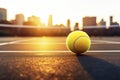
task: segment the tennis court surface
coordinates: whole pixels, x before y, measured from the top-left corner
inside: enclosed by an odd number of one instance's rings
[[[84,55],[79,56],[67,50],[65,43],[66,37],[1,37],[0,40],[0,80],[120,80],[120,37],[91,37],[92,44],[90,50],[83,54]]]

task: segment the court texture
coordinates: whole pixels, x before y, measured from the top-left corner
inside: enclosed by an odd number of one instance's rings
[[[0,37],[0,80],[120,80],[120,37],[91,37],[91,45],[90,50],[89,50],[81,55],[77,55],[74,53],[68,50],[66,47],[65,40],[66,42],[66,37]]]

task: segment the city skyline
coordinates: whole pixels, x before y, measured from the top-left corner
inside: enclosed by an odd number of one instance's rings
[[[54,0],[50,1],[46,0],[37,0],[31,1],[27,0],[23,1],[15,0],[17,1],[1,0],[0,1],[0,7],[6,8],[8,11],[8,20],[16,18],[14,16],[14,15],[19,13],[23,13],[25,16],[25,20],[26,20],[28,16],[34,15],[39,16],[42,21],[46,24],[47,24],[47,20],[49,15],[53,15],[54,20],[53,23],[54,24],[59,24],[61,23],[66,24],[66,20],[68,19],[72,20],[71,23],[71,25],[74,25],[75,22],[80,22],[80,26],[82,22],[82,17],[87,16],[95,16],[97,17],[97,21],[98,23],[101,19],[102,18],[106,21],[108,22],[109,21],[109,16],[114,16],[114,20],[118,22],[120,21],[120,17],[119,4],[120,1],[118,0],[96,0],[89,0],[91,1],[85,0]],[[108,24],[110,23],[106,23]]]
[[[103,17],[98,23],[97,21],[97,17],[95,16],[86,16],[82,18],[82,25],[79,25],[80,22],[75,22],[74,25],[71,25],[71,20],[69,19],[66,20],[66,25],[62,23],[58,24],[57,23],[53,24],[53,20],[52,15],[49,15],[48,19],[48,23],[47,24],[43,23],[44,22],[40,19],[41,18],[35,15],[29,16],[28,17],[26,21],[25,18],[25,17],[23,13],[20,13],[15,15],[15,19],[12,19],[8,21],[7,18],[7,9],[3,8],[0,8],[0,21],[6,21],[7,19],[8,23],[19,25],[28,25],[40,27],[54,27],[52,26],[56,27],[54,26],[59,27],[70,27],[73,31],[74,28],[79,29],[81,29],[86,26],[100,26],[98,27],[103,26],[107,28],[111,25],[116,25],[117,26],[120,24],[118,22],[114,21],[113,16],[109,16],[109,26],[106,25],[106,21],[104,21]],[[2,22],[0,23],[5,23],[3,22]]]

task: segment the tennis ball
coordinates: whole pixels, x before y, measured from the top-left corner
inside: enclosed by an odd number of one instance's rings
[[[78,31],[74,31],[70,33],[67,37],[66,41],[66,45],[69,50],[75,53],[76,53],[80,54],[85,52],[90,48],[91,42],[91,41],[87,33],[82,31],[76,30]]]

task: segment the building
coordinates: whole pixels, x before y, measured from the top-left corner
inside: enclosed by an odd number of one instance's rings
[[[113,16],[110,16],[110,26],[113,25],[119,25],[117,22],[113,22]]]
[[[40,18],[36,16],[32,16],[28,17],[28,22],[30,22],[35,26],[41,26],[42,25],[41,22]]]
[[[100,19],[102,20],[98,23],[98,26],[106,26],[106,21],[105,23],[104,19]]]
[[[83,26],[96,26],[96,17],[84,17],[83,20]]]
[[[7,10],[4,8],[0,8],[0,21],[3,20],[7,20]]]
[[[48,27],[52,27],[53,26],[52,21],[52,15],[49,15],[48,22]]]
[[[16,14],[15,20],[15,24],[19,25],[23,25],[24,21],[25,21],[24,16],[23,14]]]
[[[110,25],[112,25],[113,21],[113,16],[110,16]]]
[[[71,27],[71,23],[69,18],[67,21],[67,27],[71,28],[69,27]]]
[[[74,30],[79,30],[79,23],[77,21],[74,26]]]

